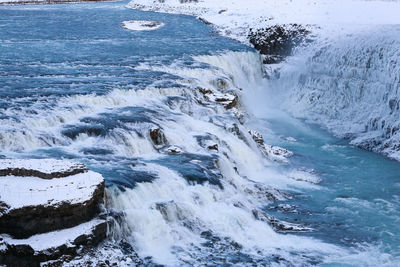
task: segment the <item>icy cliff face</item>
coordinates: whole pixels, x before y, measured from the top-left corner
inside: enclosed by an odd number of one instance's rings
[[[400,134],[399,129],[400,99],[400,29],[393,26],[386,26],[340,38],[321,45],[316,44],[307,51],[299,51],[298,56],[292,59],[282,68],[278,79],[271,81],[269,86],[271,90],[281,93],[284,99],[283,107],[295,116],[321,124],[338,136],[351,139],[351,143],[369,150],[382,153],[396,159],[400,159]]]

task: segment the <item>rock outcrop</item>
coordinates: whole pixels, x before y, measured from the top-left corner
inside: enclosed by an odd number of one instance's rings
[[[310,33],[310,30],[303,26],[298,24],[283,24],[281,25],[276,25],[262,29],[250,29],[250,32],[248,36],[250,42],[254,47],[256,49],[260,51],[260,53],[264,55],[264,63],[268,64],[281,62],[284,58],[291,55],[294,48],[302,43],[309,41],[307,38]]]
[[[168,144],[168,142],[163,131],[158,127],[154,127],[149,130],[149,135],[153,143],[156,148],[159,148]]]
[[[105,238],[107,230],[107,218],[99,218],[104,197],[104,178],[99,174],[89,170],[85,165],[73,162],[50,159],[31,159],[27,160],[11,159],[0,159],[0,264],[6,264],[12,266],[35,266],[44,261],[53,260],[65,254],[72,255],[76,252],[79,246],[90,244],[96,244]]]

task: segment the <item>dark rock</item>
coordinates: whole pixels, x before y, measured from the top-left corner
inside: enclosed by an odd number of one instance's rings
[[[199,87],[197,89],[203,94],[212,94],[213,93],[210,89]]]
[[[208,146],[208,149],[213,150],[219,151],[218,150],[218,144],[216,144]]]
[[[236,96],[232,96],[234,97],[219,97],[215,98],[215,101],[218,102],[222,102],[227,110],[237,106],[238,102],[238,97]]]
[[[154,129],[150,129],[149,134],[152,141],[153,141],[154,145],[158,146],[165,145],[168,143],[164,133],[163,132],[160,128],[152,128]]]
[[[299,45],[311,41],[307,38],[310,33],[310,31],[304,26],[297,24],[284,24],[280,25],[276,25],[262,29],[250,29],[250,32],[248,36],[250,43],[253,45],[255,49],[259,50],[261,54],[265,55],[264,63],[267,64],[277,63],[281,62],[284,58],[291,55],[294,48]],[[309,25],[306,26],[310,27]]]
[[[163,24],[162,22],[156,21],[149,21],[149,22],[142,24],[142,26],[150,28],[154,28],[159,26]]]
[[[227,109],[231,109],[237,106],[238,104],[238,98],[236,95],[233,100],[228,103],[225,107]]]
[[[208,21],[201,17],[198,17],[198,21],[199,20],[205,24],[208,25],[212,25],[212,23]]]

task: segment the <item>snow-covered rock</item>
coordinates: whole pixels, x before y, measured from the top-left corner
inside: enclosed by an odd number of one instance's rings
[[[167,146],[161,149],[161,152],[167,154],[179,154],[183,153],[183,152],[182,148],[179,147],[175,145],[169,145],[171,146]]]
[[[280,25],[275,25],[260,29],[251,29],[248,36],[250,43],[264,56],[263,62],[267,64],[278,63],[282,61],[286,57],[292,55],[293,48],[311,41],[313,39],[309,38],[311,26],[310,25],[288,24],[282,24]]]
[[[45,159],[0,159],[0,176],[6,176],[8,175],[25,177],[28,176],[38,177],[44,179],[48,179],[64,177],[81,173],[87,172],[88,170],[86,166],[82,164],[70,161],[65,160]]]
[[[81,245],[94,245],[106,237],[108,220],[98,218],[104,198],[104,179],[101,174],[91,171],[83,164],[63,160],[47,159],[0,159],[0,264],[7,264],[11,266],[23,266],[55,259],[63,255],[73,255]]]
[[[213,93],[209,94],[205,94],[206,99],[211,102],[215,102],[221,104],[226,108],[224,109],[231,109],[237,106],[238,102],[238,98],[237,96],[230,93],[220,94],[222,93]]]
[[[254,209],[252,212],[256,220],[258,220],[266,222],[273,227],[276,231],[285,233],[290,232],[308,232],[314,230],[311,228],[307,227],[297,224],[287,222],[279,220],[274,217],[269,215],[263,211]]]
[[[123,21],[122,24],[124,28],[135,31],[144,31],[155,30],[165,25],[164,24],[164,23],[156,21],[150,21],[136,20],[132,20],[130,21]]]
[[[61,257],[73,257],[82,246],[92,246],[96,245],[106,237],[108,224],[107,220],[97,218],[92,220],[67,229],[34,235],[25,239],[15,239],[7,235],[0,235],[0,264],[5,264],[8,266],[35,266],[45,261],[56,260]]]
[[[103,202],[104,186],[104,178],[99,174],[89,170],[83,165],[72,162],[50,159],[1,159],[0,166],[0,233],[7,233],[19,238],[63,228],[70,227],[91,219],[98,213],[99,205]]]
[[[265,144],[262,135],[256,131],[252,130],[249,130],[249,133],[253,139],[257,144],[263,154],[271,160],[283,163],[288,163],[288,159],[287,158],[293,155],[293,152],[292,152],[288,150],[277,146],[273,146]]]

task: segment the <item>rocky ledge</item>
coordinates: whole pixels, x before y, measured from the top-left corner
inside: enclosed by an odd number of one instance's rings
[[[104,197],[104,178],[98,173],[88,170],[84,165],[72,162],[50,159],[32,159],[24,160],[0,159],[0,264],[6,264],[12,266],[34,266],[44,261],[53,260],[65,254],[73,255],[81,245],[97,243],[106,237],[107,227],[107,219],[99,217]]]

